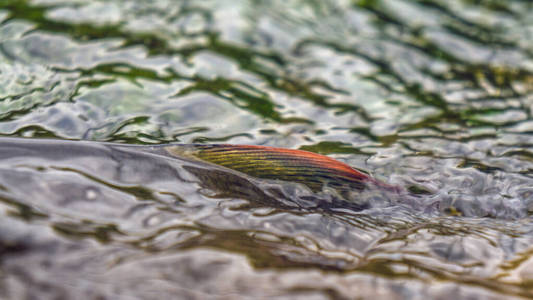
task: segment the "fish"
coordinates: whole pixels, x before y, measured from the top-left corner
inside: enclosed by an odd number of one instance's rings
[[[190,182],[181,177],[181,170],[187,171],[197,179],[196,184],[207,191],[213,191],[217,197],[224,197],[245,199],[265,205],[291,209],[295,207],[330,209],[338,208],[359,211],[371,207],[386,205],[396,196],[389,193],[399,194],[400,188],[383,182],[344,163],[324,155],[301,150],[255,145],[223,144],[187,144],[135,145],[90,141],[69,141],[50,139],[3,138],[0,141],[0,161],[18,159],[26,160],[31,158],[36,160],[70,169],[94,170],[94,175],[113,178],[146,178],[142,180],[175,180],[183,182]],[[286,192],[283,187],[297,188],[301,186],[306,187],[309,192],[298,193]],[[275,184],[284,182],[289,184]]]

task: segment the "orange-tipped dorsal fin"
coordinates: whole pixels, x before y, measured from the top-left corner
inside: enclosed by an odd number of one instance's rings
[[[346,164],[326,156],[306,151],[263,146],[247,145],[215,144],[213,145],[196,145],[174,146],[167,149],[171,154],[186,155],[214,164],[238,171],[259,178],[288,181],[301,183],[316,191],[320,191],[326,185],[337,189],[360,190],[364,188],[366,182],[375,180],[371,177],[356,170]]]

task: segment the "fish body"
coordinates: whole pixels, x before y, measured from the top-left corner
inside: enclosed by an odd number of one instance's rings
[[[398,187],[390,186],[354,169],[346,164],[322,155],[306,151],[262,146],[221,144],[178,144],[149,146],[129,145],[88,141],[71,141],[44,139],[0,138],[0,162],[19,164],[41,165],[89,173],[94,172],[93,176],[117,179],[127,178],[128,182],[143,182],[175,180],[182,183],[191,182],[182,177],[179,170],[185,170],[197,179],[196,183],[217,197],[247,199],[253,203],[282,208],[301,208],[346,209],[358,211],[371,207],[391,205],[396,199],[405,198],[390,194],[402,191]],[[261,179],[297,183],[307,187],[311,193],[301,190],[294,192],[293,185],[263,184]],[[171,162],[167,159],[176,160],[178,164]]]

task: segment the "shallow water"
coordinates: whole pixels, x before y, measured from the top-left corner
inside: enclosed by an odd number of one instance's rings
[[[533,297],[533,175],[533,3],[521,0],[385,1],[89,1],[0,1],[0,136],[0,186],[0,298],[94,298],[125,299],[274,297],[296,299],[357,298],[392,299]],[[416,195],[408,198],[375,198],[375,205],[363,211],[323,211],[304,201],[314,194],[299,184],[263,180],[157,153],[150,144],[223,143],[266,145],[307,150],[328,155]],[[224,182],[238,183],[244,189],[228,189]],[[26,146],[8,148],[8,143],[22,143]],[[25,143],[6,137],[27,138]]]

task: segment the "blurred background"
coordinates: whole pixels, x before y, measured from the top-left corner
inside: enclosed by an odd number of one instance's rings
[[[505,298],[533,296],[533,227],[530,214],[533,210],[533,2],[525,0],[330,0],[106,1],[0,1],[0,136],[100,141],[128,144],[209,143],[255,144],[306,150],[328,155],[392,184],[400,185],[419,196],[428,213],[393,207],[342,215],[291,211],[254,204],[254,200],[213,193],[178,165],[173,166],[183,178],[149,177],[143,168],[127,167],[113,173],[105,168],[110,158],[97,157],[87,164],[75,158],[60,162],[34,154],[25,161],[0,160],[0,297],[13,299],[46,298],[125,299],[274,297],[296,299],[350,299]]]

